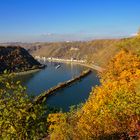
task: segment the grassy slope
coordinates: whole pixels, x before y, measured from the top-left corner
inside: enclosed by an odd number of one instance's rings
[[[120,39],[101,40],[97,40],[86,42],[73,42],[65,43],[67,42],[49,43],[38,43],[33,45],[35,46],[30,47],[30,50],[28,50],[32,53],[30,54],[37,55],[48,57],[70,58],[72,57],[78,59],[86,59],[88,63],[95,63],[102,66],[105,66],[112,57],[122,49],[127,49],[140,54],[140,38],[138,37],[134,38]],[[77,48],[80,50],[71,50],[71,48]]]

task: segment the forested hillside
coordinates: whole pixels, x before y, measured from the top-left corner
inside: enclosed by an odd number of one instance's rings
[[[25,49],[20,47],[16,47],[12,46],[13,47],[0,47],[0,73],[1,73],[5,70],[7,70],[11,72],[17,72],[24,71],[32,69],[39,68],[41,67],[41,64],[32,57]]]
[[[129,51],[123,50],[116,55],[109,63],[109,64],[104,72],[101,76],[101,86],[97,86],[91,93],[89,98],[86,103],[79,108],[66,113],[50,114],[48,120],[50,124],[50,135],[52,140],[58,139],[61,140],[75,139],[80,140],[110,140],[117,140],[122,139],[120,140],[139,139],[140,137],[140,103],[139,105],[140,97],[139,85],[140,73],[140,56],[137,55]]]

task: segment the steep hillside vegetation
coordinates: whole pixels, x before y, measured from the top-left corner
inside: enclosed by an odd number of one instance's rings
[[[11,72],[15,72],[24,71],[32,69],[39,68],[41,67],[41,64],[37,61],[23,48],[17,47],[13,47],[13,46],[11,47],[0,47],[0,73],[1,73],[5,70],[7,70]]]
[[[11,76],[6,74],[3,78],[1,76],[0,81],[3,88],[0,88],[0,110],[1,108],[0,116],[0,139],[41,139],[45,137],[47,139],[58,140],[129,140],[131,139],[136,140],[140,139],[140,70],[140,34],[136,37],[118,40],[101,40],[89,42],[58,43],[47,43],[47,46],[42,46],[46,44],[38,43],[34,46],[30,46],[30,51],[34,54],[44,53],[44,56],[47,52],[41,50],[49,48],[49,52],[48,56],[52,56],[54,52],[54,57],[70,57],[69,51],[74,51],[76,56],[83,54],[84,56],[84,50],[87,55],[86,59],[88,63],[97,62],[102,65],[108,64],[105,71],[101,74],[101,85],[94,88],[91,93],[89,98],[86,103],[81,105],[75,109],[71,109],[71,111],[66,113],[58,113],[54,112],[50,113],[43,105],[36,105],[32,108],[30,108],[32,101],[26,94],[24,87],[21,86],[19,81],[15,82],[11,79]],[[7,51],[2,52],[1,60],[0,62],[5,66],[3,62],[10,65],[13,61],[15,63],[11,67],[17,64],[21,64],[21,61],[15,61],[17,55],[18,60],[24,60],[23,66],[27,66],[28,59],[31,60],[31,56],[23,55],[28,53],[25,50],[17,47],[13,48],[10,47]],[[84,48],[81,53],[80,47]],[[55,53],[53,50],[58,47]],[[59,55],[60,51],[64,52]],[[7,48],[1,48],[1,50],[5,49]],[[16,52],[23,52],[21,54]],[[75,48],[74,45],[78,44]],[[62,50],[63,46],[65,51]]]
[[[110,62],[106,70],[101,77],[101,86],[96,87],[92,92],[87,102],[83,105],[81,109],[77,110],[72,110],[71,112],[65,113],[53,114],[49,116],[48,121],[50,124],[50,135],[52,140],[58,139],[61,140],[66,140],[70,139],[83,140],[121,140],[140,139],[140,103],[139,105],[140,97],[140,93],[138,83],[139,78],[140,80],[140,58],[139,56],[128,51],[120,51]]]

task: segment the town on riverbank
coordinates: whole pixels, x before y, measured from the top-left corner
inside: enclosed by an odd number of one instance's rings
[[[103,72],[104,70],[105,69],[97,65],[93,64],[88,64],[86,60],[78,60],[73,58],[69,59],[57,58],[51,57],[47,58],[42,56],[43,57],[39,56],[35,56],[33,57],[41,63],[46,63],[47,61],[51,62],[55,62],[70,63],[82,65],[86,67],[90,68],[94,70],[97,70],[99,72]]]

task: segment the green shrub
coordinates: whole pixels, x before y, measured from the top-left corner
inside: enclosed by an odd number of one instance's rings
[[[42,105],[36,105],[32,106],[31,100],[28,96],[25,91],[25,87],[21,86],[21,85],[19,81],[15,82],[13,82],[13,77],[11,74],[7,74],[5,73],[4,75],[0,77],[0,139],[7,140],[12,140],[10,139],[17,140],[30,140],[34,139],[35,140],[43,137],[47,131],[47,126],[45,113],[44,108]]]

